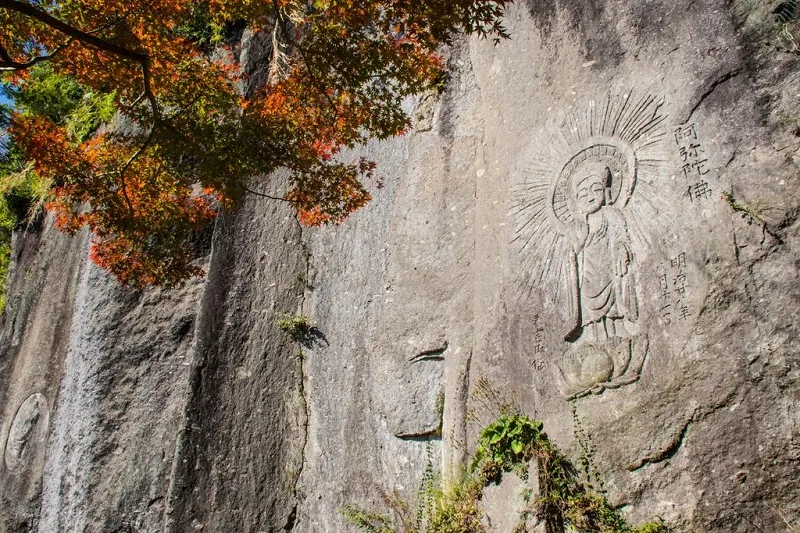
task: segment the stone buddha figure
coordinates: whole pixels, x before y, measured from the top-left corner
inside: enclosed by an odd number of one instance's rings
[[[590,161],[575,171],[571,189],[576,217],[571,276],[568,285],[572,293],[570,329],[565,336],[565,340],[573,342],[582,336],[593,342],[600,342],[612,338],[629,336],[625,324],[635,323],[638,318],[638,310],[631,262],[633,258],[624,217],[612,203],[612,184],[615,177],[610,167],[603,161]]]
[[[623,209],[635,182],[636,165],[634,160],[612,147],[595,150],[590,148],[574,158],[561,175],[563,197],[571,216],[563,225],[563,233],[570,243],[565,272],[567,322],[563,336],[568,345],[558,365],[564,395],[573,398],[621,386],[638,380],[648,349],[647,336],[638,334],[639,307],[637,303],[634,254]]]
[[[548,318],[547,343],[537,339],[538,325],[530,328],[534,335],[531,351],[538,365],[541,352],[549,354],[551,377],[568,400],[632,384],[640,378],[649,350],[649,331],[655,317],[654,304],[639,285],[643,279],[650,291],[652,281],[643,266],[652,264],[652,238],[661,208],[671,209],[657,185],[669,172],[664,143],[664,99],[648,94],[635,101],[630,93],[578,106],[566,116],[559,132],[552,131],[549,122],[536,134],[514,168],[514,202],[510,214],[516,220],[513,242],[520,257],[515,283],[519,303],[541,311]]]

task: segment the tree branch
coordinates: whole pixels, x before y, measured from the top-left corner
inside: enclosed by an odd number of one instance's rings
[[[16,0],[0,0],[0,9],[7,9],[37,20],[66,35],[84,43],[119,56],[141,63],[149,61],[149,57],[145,54],[128,49],[84,31],[78,29],[62,21],[24,1]]]
[[[66,42],[56,48],[49,54],[41,56],[35,57],[25,62],[20,62],[13,60],[4,48],[0,44],[0,71],[16,71],[28,69],[41,62],[52,59],[56,55],[68,46],[74,40],[70,37]]]
[[[79,29],[51,15],[45,11],[38,9],[31,4],[20,0],[0,0],[0,9],[6,9],[34,19],[70,37],[68,44],[73,39],[85,44],[120,57],[134,61],[141,65],[143,77],[143,91],[151,106],[154,116],[154,120],[158,123],[160,114],[157,100],[152,92],[150,66],[150,57],[145,53],[134,51],[99,37],[93,34],[97,29],[87,32]],[[34,58],[33,63],[29,62],[24,64],[8,65],[14,68],[4,68],[0,70],[24,70],[43,60]],[[60,51],[58,47],[50,56]]]
[[[330,125],[334,126],[339,116],[339,110],[335,103],[328,93],[326,85],[321,81],[313,70],[306,54],[306,50],[299,41],[295,40],[292,44],[297,50],[303,65],[306,71],[319,92],[328,102],[333,115]],[[272,0],[274,10],[276,19],[276,30],[279,26],[285,38],[290,39],[290,33],[285,25],[285,20],[280,8],[276,0]],[[274,55],[277,50],[273,50]]]
[[[151,129],[151,130],[148,136],[141,146],[131,155],[124,165],[120,168],[119,172],[119,176],[123,183],[123,189],[124,187],[124,174],[135,160],[145,151],[151,142],[154,136],[155,129]]]
[[[241,188],[246,192],[257,196],[275,200],[289,203],[293,203],[291,201],[286,199],[270,195],[249,189],[244,185],[240,183]]]

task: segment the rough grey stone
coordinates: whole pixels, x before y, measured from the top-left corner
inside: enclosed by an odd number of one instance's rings
[[[174,457],[174,472],[164,526],[167,531],[289,531],[296,519],[296,483],[303,470],[307,419],[302,355],[287,333],[278,329],[277,320],[284,315],[294,315],[300,311],[306,274],[306,256],[301,242],[299,225],[287,206],[251,197],[235,212],[218,220],[210,265],[198,317],[191,384],[185,420]]]
[[[156,531],[163,521],[165,497],[169,488],[173,457],[188,392],[190,361],[191,327],[203,283],[197,280],[176,291],[155,290],[141,293],[120,287],[102,271],[87,264],[77,285],[69,346],[63,366],[63,376],[51,424],[43,486],[39,531]]]
[[[11,258],[12,264],[8,284],[8,303],[2,318],[0,365],[0,448],[4,452],[0,465],[0,531],[28,531],[36,527],[40,509],[40,500],[48,434],[52,427],[52,412],[57,402],[64,359],[69,341],[69,327],[78,274],[83,264],[85,237],[71,239],[50,230],[50,221],[39,222],[15,235]]]

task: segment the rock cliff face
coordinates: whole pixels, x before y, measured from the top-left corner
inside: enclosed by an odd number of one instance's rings
[[[659,514],[678,531],[714,532],[783,531],[800,520],[800,304],[800,105],[798,56],[769,46],[780,39],[768,2],[685,0],[528,2],[512,5],[505,20],[513,39],[498,46],[478,40],[461,43],[448,53],[452,76],[446,91],[415,103],[415,130],[401,139],[365,147],[361,154],[377,159],[384,181],[371,204],[338,228],[301,229],[286,206],[255,197],[219,219],[205,260],[207,276],[176,289],[138,293],[118,287],[87,260],[88,237],[61,237],[45,222],[16,236],[9,302],[0,339],[0,531],[53,531],[346,531],[340,508],[348,502],[378,509],[391,491],[413,502],[426,467],[451,472],[473,452],[479,420],[492,416],[472,392],[482,382],[542,421],[559,447],[578,457],[577,434],[594,445],[592,459],[612,500],[633,523]],[[511,531],[518,494],[501,488],[483,503],[496,531]],[[295,313],[308,316],[314,328],[297,343],[275,321]]]

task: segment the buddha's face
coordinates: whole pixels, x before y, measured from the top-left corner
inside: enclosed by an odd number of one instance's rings
[[[606,193],[608,168],[594,167],[596,168],[588,168],[578,180],[575,190],[576,207],[581,215],[586,216],[597,212],[606,204]]]

